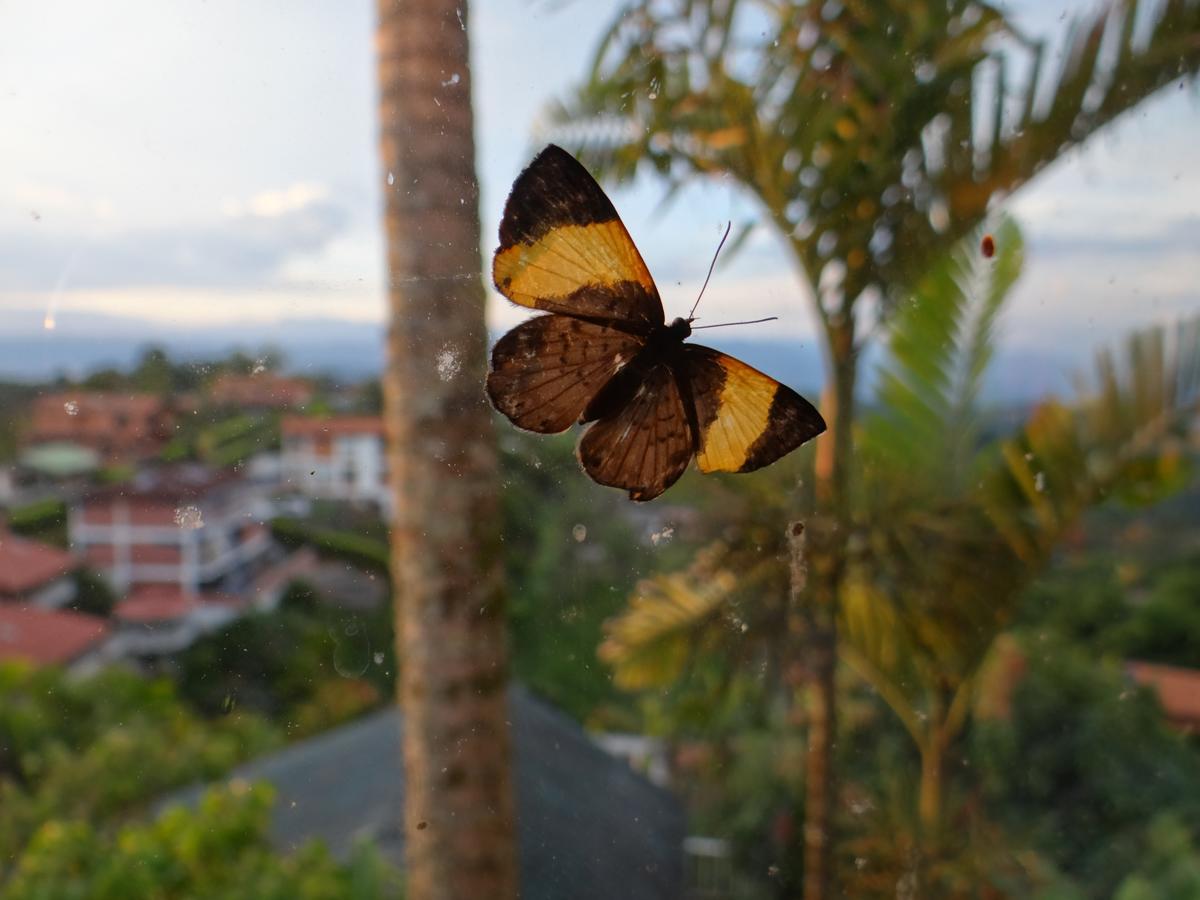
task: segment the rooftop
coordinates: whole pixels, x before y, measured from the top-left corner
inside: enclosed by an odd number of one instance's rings
[[[1200,670],[1143,662],[1131,661],[1126,663],[1126,669],[1136,683],[1153,688],[1157,694],[1165,714],[1170,721],[1189,730],[1200,730]]]
[[[239,482],[239,476],[231,470],[215,470],[197,463],[184,463],[171,465],[147,466],[140,469],[132,481],[98,488],[86,494],[85,501],[105,501],[119,498],[138,500],[167,502],[198,501],[215,490]]]
[[[21,605],[0,605],[0,660],[21,659],[40,665],[61,665],[73,661],[107,638],[111,627],[101,618],[65,610],[49,610]]]
[[[26,539],[0,527],[0,594],[22,594],[39,588],[73,570],[77,561],[70,553],[55,547]]]
[[[135,588],[117,604],[113,612],[114,617],[126,623],[147,624],[175,621],[185,618],[194,611],[206,605],[233,607],[243,606],[243,601],[231,595],[213,593],[195,594],[184,591],[179,585],[148,585]]]
[[[597,747],[574,721],[519,687],[509,693],[515,758],[521,891],[524,900],[612,900],[675,900],[682,895],[682,849],[684,818],[679,801]],[[271,829],[273,842],[283,851],[295,849],[311,838],[322,839],[338,857],[347,857],[357,840],[369,837],[393,864],[403,863],[404,837],[397,818],[403,803],[404,781],[400,746],[403,717],[392,707],[237,768],[230,779],[271,782],[277,793]],[[164,802],[194,802],[201,790],[198,786]]]
[[[348,415],[328,417],[287,416],[282,420],[281,429],[283,437],[309,437],[364,434],[384,436],[384,429],[382,416]]]

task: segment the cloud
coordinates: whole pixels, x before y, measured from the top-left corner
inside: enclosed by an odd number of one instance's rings
[[[64,232],[34,220],[0,235],[0,291],[47,291],[55,289],[70,264],[70,277],[61,286],[62,290],[121,288],[156,285],[182,287],[259,287],[281,282],[280,272],[290,260],[317,254],[350,229],[353,220],[349,207],[330,199],[326,187],[302,182],[284,189],[255,194],[244,202],[230,200],[223,203],[224,218],[200,223],[102,233]]]

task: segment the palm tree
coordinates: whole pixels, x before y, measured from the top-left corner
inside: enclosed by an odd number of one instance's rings
[[[1200,410],[1200,319],[1132,335],[1119,365],[1107,350],[1098,357],[1097,375],[1072,406],[1044,400],[1014,436],[997,446],[980,442],[976,398],[992,354],[992,329],[1008,291],[1020,272],[1021,240],[1015,225],[1007,221],[997,231],[998,256],[992,264],[981,259],[973,235],[933,268],[889,326],[888,357],[881,367],[875,412],[861,423],[858,481],[862,490],[855,514],[860,550],[851,563],[841,610],[842,658],[881,695],[912,737],[922,761],[917,817],[927,844],[935,849],[942,831],[944,770],[947,751],[966,723],[988,655],[1014,614],[1020,590],[1049,564],[1052,553],[1083,512],[1115,495],[1155,497],[1178,483],[1179,434]]]
[[[590,80],[556,110],[563,140],[603,177],[629,178],[644,161],[666,181],[669,193],[696,176],[727,175],[751,194],[784,242],[811,291],[824,339],[828,386],[823,411],[831,427],[818,448],[816,512],[807,521],[808,561],[803,610],[789,619],[801,628],[811,665],[806,898],[820,900],[829,891],[836,628],[845,579],[851,504],[852,437],[864,307],[872,305],[885,313],[954,241],[982,221],[993,198],[1016,190],[1056,157],[1161,87],[1200,66],[1200,6],[1188,0],[1114,0],[1097,14],[1070,22],[1059,67],[1052,72],[1047,45],[1020,35],[994,6],[969,0],[899,3],[880,0],[835,4],[786,0],[633,0],[601,41]],[[1026,76],[1009,75],[1022,63]]]
[[[978,234],[971,234],[929,272],[888,324],[888,352],[880,368],[873,411],[858,424],[851,540],[839,617],[840,657],[895,712],[917,748],[921,763],[914,815],[926,863],[943,858],[944,782],[947,756],[967,723],[992,651],[1014,613],[1021,589],[1049,564],[1052,552],[1084,511],[1115,495],[1155,497],[1177,483],[1182,431],[1200,410],[1200,319],[1133,335],[1119,365],[1107,351],[1099,356],[1098,376],[1073,406],[1046,400],[1009,439],[998,444],[981,441],[977,397],[994,349],[993,327],[1021,267],[1022,242],[1015,224],[1008,220],[995,227],[998,255],[992,263],[980,259]],[[660,686],[678,678],[697,651],[761,660],[780,632],[778,604],[749,602],[755,591],[779,589],[786,576],[779,543],[764,554],[758,533],[736,544],[714,542],[686,570],[643,580],[625,613],[610,623],[601,656],[614,665],[617,684],[632,690]],[[728,622],[732,615],[750,626],[745,638],[730,642]],[[761,509],[765,498],[755,496],[750,506]]]
[[[379,0],[378,39],[382,159],[388,182],[386,216],[391,314],[384,391],[394,509],[391,533],[401,700],[404,709],[405,823],[408,896],[421,900],[469,897],[516,898],[517,888],[513,801],[505,688],[508,672],[500,547],[497,453],[482,386],[486,345],[465,0]]]

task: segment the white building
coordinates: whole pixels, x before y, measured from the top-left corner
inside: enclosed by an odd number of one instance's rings
[[[91,492],[70,507],[68,525],[71,545],[91,566],[102,572],[120,593],[139,585],[173,586],[189,594],[211,591],[238,592],[246,587],[264,562],[272,541],[265,521],[270,515],[264,501],[248,482],[228,472],[215,472],[199,466],[177,466],[140,473],[132,484],[116,485]]]
[[[341,416],[324,418],[289,416],[282,421],[282,472],[284,485],[310,497],[373,504],[386,518],[390,518],[391,502],[388,487],[383,420],[376,416]]]

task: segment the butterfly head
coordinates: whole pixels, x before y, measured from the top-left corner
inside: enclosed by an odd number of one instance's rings
[[[692,332],[691,323],[694,319],[677,317],[666,327],[668,332],[675,340],[682,341],[691,335]]]

